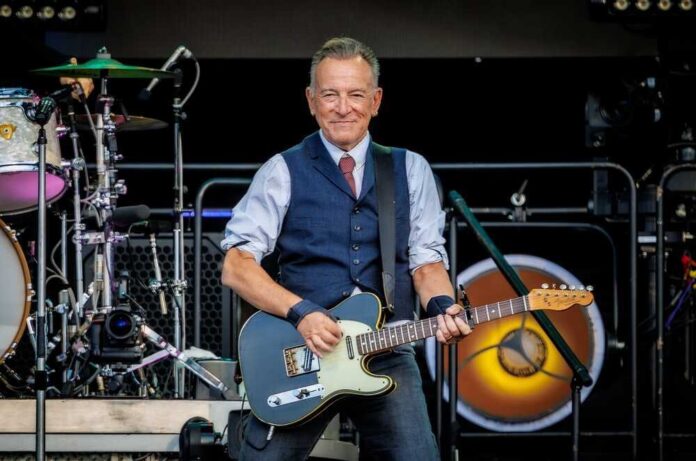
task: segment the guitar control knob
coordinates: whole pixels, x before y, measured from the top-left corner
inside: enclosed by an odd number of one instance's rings
[[[562,290],[564,290],[568,288],[566,284],[562,284],[558,287]]]
[[[547,283],[543,283],[541,286],[541,288],[546,289],[550,288],[549,287],[549,284]]]
[[[594,289],[595,288],[591,285],[588,285],[586,288],[587,291],[592,292]]]

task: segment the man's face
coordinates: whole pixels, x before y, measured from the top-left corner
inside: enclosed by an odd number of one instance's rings
[[[360,142],[366,134],[371,118],[377,114],[382,98],[382,89],[374,87],[373,75],[369,64],[361,57],[345,59],[325,58],[317,65],[315,79],[316,88],[307,88],[306,95],[311,113],[314,115],[327,140],[342,149],[348,151]]]

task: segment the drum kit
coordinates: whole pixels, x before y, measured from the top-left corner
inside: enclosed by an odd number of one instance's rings
[[[78,79],[63,91],[40,99],[32,91],[20,88],[0,88],[0,305],[0,397],[23,397],[36,394],[38,416],[40,399],[46,389],[61,397],[110,395],[124,395],[125,389],[108,381],[123,382],[123,376],[130,375],[138,385],[135,396],[146,397],[152,393],[152,384],[145,379],[144,367],[167,358],[173,358],[175,397],[184,397],[183,373],[186,368],[222,395],[229,389],[222,382],[184,353],[181,320],[186,282],[183,278],[183,190],[180,122],[184,103],[195,89],[195,84],[183,100],[176,93],[172,106],[174,114],[175,161],[174,235],[175,279],[162,281],[158,270],[150,288],[159,295],[163,312],[170,310],[174,323],[173,345],[148,326],[144,310],[128,293],[128,280],[114,271],[114,246],[128,239],[128,234],[119,232],[117,226],[147,219],[146,207],[118,207],[118,199],[127,192],[124,180],[117,178],[117,163],[122,158],[116,141],[117,133],[165,128],[169,124],[152,118],[113,114],[114,97],[107,92],[110,79],[174,79],[178,73],[171,70],[172,58],[160,69],[126,65],[112,58],[103,48],[94,59],[83,63],[38,69],[32,72],[41,76],[99,79],[96,108],[92,113]],[[45,263],[47,237],[45,217],[46,207],[61,199],[72,188],[72,215],[61,213],[61,237],[54,247],[63,249],[62,264],[56,264],[51,253],[52,268]],[[31,212],[38,213],[37,252],[29,251],[30,247],[6,221]],[[27,334],[33,347],[36,365],[27,377],[11,368],[17,346]],[[90,172],[81,148],[80,133],[94,136],[96,169]],[[90,280],[84,280],[83,247],[89,247],[95,268]],[[73,155],[70,161],[63,160],[60,139],[69,137]],[[46,283],[55,278],[61,282],[53,301],[46,296]],[[154,267],[158,269],[156,241],[151,234],[151,247]],[[33,276],[26,258],[29,253],[38,261]],[[75,251],[72,270],[68,271],[68,247]],[[56,109],[61,96],[68,100],[67,111]],[[76,114],[73,108],[82,106],[85,114]],[[148,343],[155,352],[145,357]],[[168,310],[165,293],[170,295],[171,305]],[[37,437],[37,452],[42,448]]]

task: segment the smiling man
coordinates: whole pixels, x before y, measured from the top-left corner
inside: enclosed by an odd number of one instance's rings
[[[372,49],[349,37],[329,39],[313,56],[306,95],[310,112],[321,129],[290,149],[271,158],[258,171],[248,191],[235,208],[221,246],[227,251],[222,274],[223,283],[256,307],[291,322],[317,356],[329,353],[341,339],[341,329],[327,309],[355,293],[372,292],[384,301],[375,180],[374,145],[368,130],[371,119],[377,115],[384,91],[378,86],[379,64]],[[360,432],[361,459],[439,459],[436,443],[430,426],[420,376],[412,346],[403,344],[369,362],[372,373],[389,375],[398,383],[395,391],[383,397],[366,399],[348,398],[299,427],[271,429],[252,415],[245,432],[241,460],[304,460],[337,410],[348,414]],[[406,149],[392,148],[396,241],[394,311],[386,316],[387,325],[413,320],[417,294],[428,315],[438,315],[437,339],[442,343],[456,342],[470,332],[468,325],[456,316],[462,309],[453,299],[453,290],[446,271],[447,261],[442,235],[444,220],[432,171],[423,157]],[[259,262],[277,248],[280,273],[275,281],[261,268]]]

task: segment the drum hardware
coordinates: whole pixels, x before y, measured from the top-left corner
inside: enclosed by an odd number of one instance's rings
[[[197,369],[197,364],[180,352],[184,342],[184,295],[188,283],[184,280],[183,229],[183,158],[181,144],[180,122],[184,119],[183,106],[194,91],[199,77],[199,67],[197,63],[196,85],[181,99],[181,73],[127,66],[111,59],[104,48],[95,59],[84,64],[37,70],[39,74],[78,77],[100,77],[101,81],[96,113],[90,114],[86,101],[82,98],[86,116],[76,115],[72,105],[68,105],[67,115],[68,129],[59,128],[53,110],[47,111],[30,92],[0,91],[0,95],[7,94],[7,107],[18,107],[26,125],[36,130],[36,112],[42,115],[48,137],[43,156],[52,158],[50,172],[39,168],[39,176],[43,173],[43,182],[60,179],[62,193],[70,182],[73,187],[73,225],[68,229],[68,215],[61,213],[61,264],[49,278],[60,277],[67,285],[68,236],[72,230],[71,240],[74,244],[75,270],[74,292],[65,290],[59,296],[59,303],[52,307],[46,297],[45,232],[39,236],[39,267],[43,262],[44,274],[39,279],[43,299],[39,303],[44,315],[28,316],[28,300],[31,288],[28,275],[24,277],[27,286],[25,311],[15,324],[20,326],[19,337],[26,327],[31,340],[39,351],[44,347],[43,370],[37,365],[36,390],[47,391],[48,375],[47,359],[55,360],[61,370],[65,396],[88,389],[89,383],[102,381],[101,390],[111,387],[111,377],[122,377],[132,371],[132,379],[141,383],[144,394],[153,394],[152,387],[144,379],[143,368],[154,359],[146,359],[143,365],[129,370],[123,363],[90,363],[89,354],[103,344],[94,339],[106,333],[113,340],[110,321],[125,325],[131,320],[138,326],[136,344],[128,343],[134,358],[138,346],[141,360],[144,343],[150,342],[161,348],[157,361],[169,357],[175,358],[175,398],[183,395],[183,372],[185,367],[216,389],[225,390],[216,378]],[[115,164],[121,160],[116,137],[117,132],[164,128],[167,124],[158,120],[112,113],[114,99],[107,91],[109,78],[167,78],[178,75],[175,85],[175,97],[172,105],[175,116],[175,209],[178,219],[174,227],[174,279],[163,281],[161,271],[151,285],[158,295],[163,314],[167,307],[166,291],[171,293],[174,312],[174,344],[169,344],[149,327],[134,311],[132,319],[125,314],[124,299],[119,303],[113,297],[115,284],[112,258],[113,246],[129,237],[115,230],[118,212],[125,207],[117,208],[117,198],[127,192],[125,181],[117,177]],[[85,174],[86,198],[81,195],[81,174],[86,165],[79,143],[79,123],[94,129],[96,143],[96,165],[97,181],[92,189],[89,185],[89,175]],[[83,245],[96,245],[94,278],[85,290],[83,262]],[[60,151],[49,146],[63,133],[69,133],[73,150],[73,160],[63,163],[60,159]],[[36,198],[7,211],[0,200],[0,213],[21,212],[38,206]],[[88,231],[84,219],[86,207],[93,209],[98,229]],[[12,122],[0,135],[18,140],[19,125]],[[0,145],[0,193],[6,171],[2,162],[3,152]],[[56,198],[48,198],[42,203],[38,201],[44,215],[39,224],[45,226],[45,203]],[[7,353],[0,360],[0,364],[12,353],[19,338],[15,338]],[[44,431],[38,424],[37,429],[37,455],[42,447],[38,439]],[[157,258],[156,240],[152,247],[153,258]],[[3,101],[0,97],[0,123],[3,115]],[[90,369],[91,376],[85,378],[82,371]],[[36,176],[35,158],[33,170],[26,168]],[[138,306],[136,301],[128,296],[128,301]],[[102,349],[100,362],[106,362]],[[102,332],[94,333],[101,324]],[[86,306],[92,298],[92,307]],[[5,319],[0,311],[0,321]]]
[[[137,116],[111,113],[111,119],[116,127],[116,132],[154,130],[166,128],[168,125],[166,122],[159,120],[142,116]],[[76,115],[77,128],[80,130],[87,130],[91,128],[90,120],[93,124],[97,117],[97,115],[95,114],[90,116],[86,115]]]

